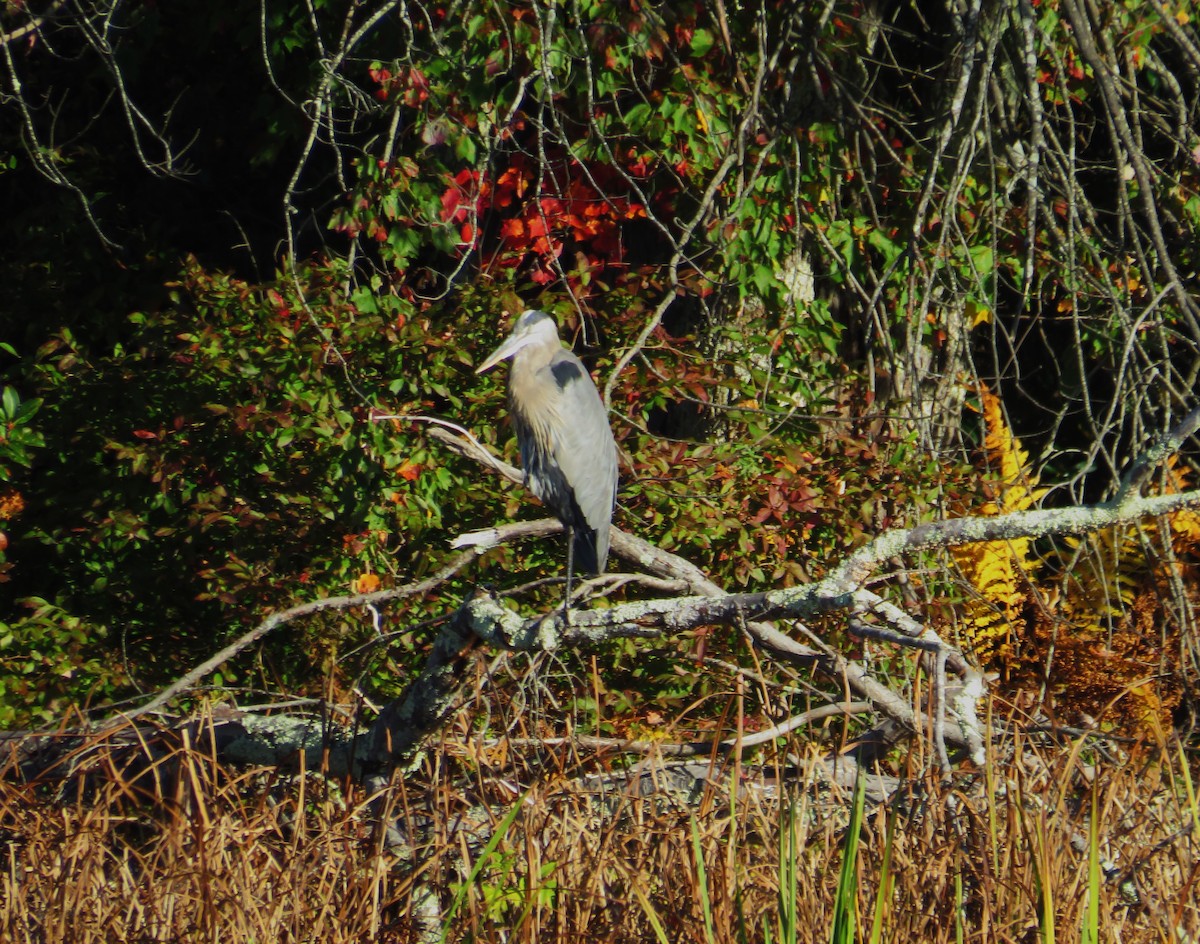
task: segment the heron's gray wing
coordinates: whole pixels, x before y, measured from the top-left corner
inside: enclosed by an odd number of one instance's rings
[[[608,535],[616,497],[618,472],[617,452],[606,411],[595,386],[581,361],[570,351],[561,348],[552,358],[547,368],[554,381],[557,419],[551,432],[553,457],[571,491],[572,498],[588,527],[595,532],[598,569],[603,570],[607,555],[609,539]]]

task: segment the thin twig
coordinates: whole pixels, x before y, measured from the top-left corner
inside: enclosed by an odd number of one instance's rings
[[[437,587],[478,557],[481,551],[474,549],[461,554],[445,567],[430,577],[412,584],[368,593],[320,599],[274,612],[252,629],[194,668],[142,706],[122,714],[115,723],[119,724],[157,710],[174,698],[196,686],[199,681],[219,668],[239,653],[287,623],[321,612],[371,606],[378,603],[424,594]]]

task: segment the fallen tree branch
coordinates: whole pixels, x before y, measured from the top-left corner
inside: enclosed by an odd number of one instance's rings
[[[660,638],[710,625],[743,625],[758,644],[783,661],[808,663],[872,703],[894,720],[915,729],[918,723],[908,702],[879,682],[863,667],[826,646],[804,629],[818,646],[805,646],[770,625],[780,620],[799,621],[842,611],[852,618],[869,615],[882,620],[891,631],[889,641],[929,651],[934,658],[935,712],[933,734],[942,768],[948,769],[947,742],[966,748],[977,764],[984,761],[984,739],[974,706],[985,693],[984,677],[931,629],[862,586],[879,564],[908,552],[1055,534],[1081,534],[1200,505],[1200,490],[1160,496],[1139,496],[1136,489],[1147,479],[1146,465],[1164,460],[1171,450],[1160,443],[1131,463],[1124,485],[1111,501],[1088,506],[1015,512],[996,516],[967,516],[886,532],[854,553],[828,576],[815,583],[772,591],[726,594],[689,563],[615,529],[612,533],[613,552],[666,576],[685,579],[695,592],[687,597],[629,602],[608,608],[577,611],[566,626],[558,612],[526,619],[483,594],[465,602],[454,623],[456,635],[466,629],[483,641],[500,648],[525,652],[552,651],[562,646],[588,647],[616,638]],[[431,681],[423,674],[404,696],[409,706],[401,716],[379,717],[371,744],[389,754],[386,764],[405,765],[428,733],[390,729],[399,717],[410,722],[418,713],[413,708],[427,698],[444,707],[446,677],[437,673],[438,685],[425,694],[421,689]],[[1187,415],[1162,441],[1177,449],[1200,425],[1200,407]],[[962,678],[965,684],[949,707],[945,700],[947,666]],[[946,722],[946,707],[958,723]],[[444,717],[438,710],[427,716]]]

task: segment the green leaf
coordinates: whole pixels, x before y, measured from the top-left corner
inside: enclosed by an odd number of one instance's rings
[[[867,240],[870,245],[882,254],[886,263],[890,264],[902,253],[903,247],[891,239],[882,230],[872,226],[867,230]]]
[[[715,43],[715,39],[711,31],[704,29],[698,29],[694,32],[691,44],[691,53],[697,57],[705,57]]]
[[[477,150],[476,144],[472,136],[464,134],[459,137],[455,145],[455,152],[459,158],[472,165],[476,162]]]
[[[367,287],[360,287],[353,292],[351,296],[351,300],[355,307],[360,313],[367,314],[375,314],[379,312],[379,307],[374,293]]]
[[[969,252],[974,268],[980,276],[986,276],[992,273],[994,265],[994,254],[991,246],[985,245],[970,246]]]
[[[27,400],[21,403],[13,418],[13,422],[18,425],[26,423],[36,413],[43,403],[43,399],[38,398]]]
[[[643,102],[633,106],[625,111],[624,116],[624,120],[627,127],[632,131],[636,131],[642,129],[650,118],[655,112],[651,105]]]

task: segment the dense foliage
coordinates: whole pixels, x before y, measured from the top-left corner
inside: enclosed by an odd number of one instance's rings
[[[1058,502],[1108,494],[1125,459],[1186,408],[1200,354],[1197,39],[1187,11],[1133,2],[1086,10],[1073,0],[985,5],[822,3],[727,4],[296,2],[249,5],[110,3],[107,13],[9,3],[0,12],[9,90],[0,137],[3,418],[0,513],[6,539],[0,637],[0,724],[23,724],[158,686],[274,608],[319,596],[406,583],[444,567],[453,535],[524,513],[525,498],[428,439],[421,417],[450,418],[513,459],[497,378],[477,379],[471,370],[523,307],[551,310],[600,379],[626,459],[617,524],[694,561],[731,589],[810,580],[881,529],[979,506],[987,469],[971,472],[981,380],[998,391]],[[421,621],[444,613],[475,581],[510,588],[562,568],[555,542],[497,548],[470,570],[384,620],[385,647],[367,615],[313,622],[222,671],[224,685],[319,692],[369,681],[384,694],[423,643]],[[668,666],[639,685],[666,696],[700,684],[697,670]],[[937,577],[922,592],[943,598],[949,584]]]

